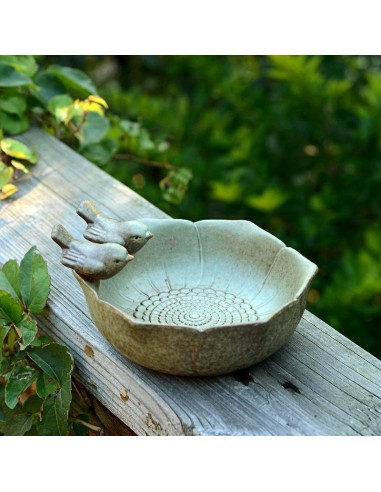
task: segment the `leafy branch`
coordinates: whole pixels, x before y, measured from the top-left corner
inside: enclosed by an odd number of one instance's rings
[[[65,142],[97,165],[103,166],[113,160],[132,161],[142,165],[160,168],[170,173],[163,177],[165,187],[160,183],[164,199],[174,203],[180,203],[186,192],[192,175],[189,170],[169,164],[165,156],[170,144],[165,140],[155,140],[147,129],[138,122],[122,119],[114,114],[106,115],[108,103],[99,95],[91,79],[82,71],[68,67],[52,65],[40,70],[34,57],[29,55],[16,56],[0,56],[0,201],[8,198],[18,191],[15,181],[19,172],[28,173],[28,164],[35,164],[37,157],[36,152],[10,138],[4,139],[4,135],[14,135],[25,131],[32,122],[37,122],[49,132]],[[8,149],[23,146],[18,160]],[[178,180],[176,174],[182,175]],[[163,157],[163,161],[157,159]]]
[[[37,434],[42,435],[67,435],[69,431],[68,416],[71,400],[71,375],[73,368],[73,359],[66,347],[52,341],[38,332],[37,323],[34,316],[40,314],[44,308],[50,291],[50,278],[45,260],[37,252],[34,246],[26,254],[19,265],[15,260],[10,260],[5,263],[0,271],[0,433],[7,435]]]

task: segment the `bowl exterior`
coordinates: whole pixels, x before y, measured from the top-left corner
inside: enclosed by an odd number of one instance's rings
[[[285,306],[267,321],[241,325],[214,327],[201,332],[191,328],[146,324],[136,324],[121,311],[110,304],[99,299],[94,287],[77,275],[75,275],[83,290],[91,316],[97,327],[110,344],[131,360],[143,366],[160,372],[184,376],[208,376],[224,374],[251,366],[265,359],[281,347],[289,338],[297,327],[305,308],[309,284],[298,298]]]

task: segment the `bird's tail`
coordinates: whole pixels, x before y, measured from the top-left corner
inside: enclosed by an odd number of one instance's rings
[[[86,201],[81,202],[77,210],[77,214],[82,218],[88,223],[93,223],[95,220],[100,214],[99,212],[93,203],[89,200],[84,200]]]
[[[64,249],[68,249],[70,247],[72,240],[73,242],[73,238],[71,235],[62,225],[58,224],[53,227],[51,234],[51,237],[60,247]]]

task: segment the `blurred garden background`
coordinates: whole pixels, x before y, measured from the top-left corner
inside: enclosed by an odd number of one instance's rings
[[[310,291],[308,309],[368,351],[381,359],[381,56],[40,56],[35,58],[40,67],[63,66],[82,70],[93,80],[98,94],[108,103],[111,125],[100,142],[77,143],[77,150],[108,172],[172,216],[194,221],[207,218],[246,219],[257,224],[299,251],[318,265],[319,273]],[[48,130],[75,146],[55,125],[45,125]],[[51,78],[45,74],[36,82],[50,88]],[[49,72],[63,80],[62,73],[55,69]],[[50,105],[50,111],[59,115],[57,108]]]

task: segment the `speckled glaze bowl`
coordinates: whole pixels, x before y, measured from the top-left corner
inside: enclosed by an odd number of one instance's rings
[[[154,234],[153,238],[119,274],[98,284],[86,280],[74,273],[84,292],[93,321],[103,335],[117,350],[142,366],[166,373],[191,376],[223,374],[255,364],[269,356],[283,345],[296,329],[305,308],[308,289],[317,270],[317,266],[270,234],[248,221],[206,220],[195,223],[185,220],[163,219],[147,219],[143,221]]]

